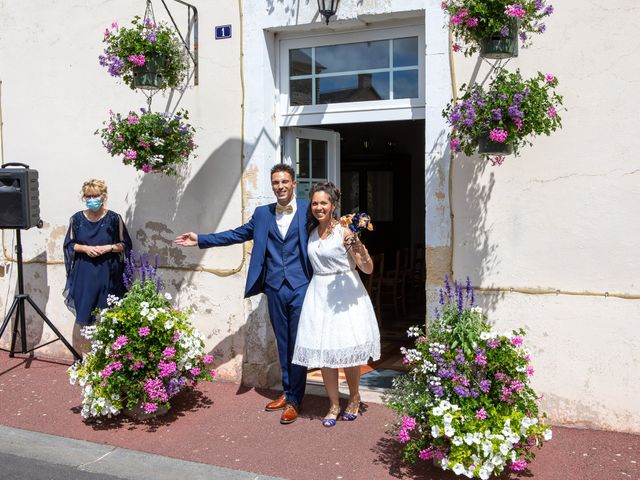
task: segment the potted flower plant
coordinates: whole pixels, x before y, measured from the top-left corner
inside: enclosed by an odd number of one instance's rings
[[[513,153],[517,156],[522,145],[531,144],[531,136],[543,134],[547,135],[561,127],[561,119],[558,113],[562,105],[562,97],[554,92],[559,80],[554,75],[538,73],[536,77],[529,79],[523,79],[519,71],[511,73],[501,69],[485,90],[481,85],[461,86],[462,96],[448,105],[442,113],[452,128],[450,147],[452,151],[471,155],[476,151],[493,162],[501,163],[505,155]]]
[[[518,42],[518,36],[525,47],[529,45],[531,35],[535,33],[543,33],[546,28],[543,20],[553,13],[553,6],[546,4],[545,0],[519,0],[519,4],[508,0],[446,0],[441,3],[442,7],[449,16],[449,25],[456,40],[462,42],[464,47],[454,42],[453,49],[458,51],[464,48],[465,55],[470,55],[480,50],[480,55],[489,58],[504,58],[517,56]]]
[[[468,279],[465,287],[455,282],[452,289],[447,277],[445,287],[440,292],[440,304],[436,312],[437,318],[427,326],[426,332],[422,327],[412,327],[407,334],[415,339],[415,348],[403,349],[404,361],[409,366],[409,373],[394,380],[394,387],[386,402],[402,417],[398,438],[403,445],[403,460],[413,463],[420,460],[433,461],[443,469],[472,478],[487,479],[507,469],[514,471],[524,470],[534,456],[533,447],[541,447],[543,441],[551,439],[552,433],[538,409],[538,397],[529,384],[533,372],[530,355],[524,344],[524,331],[516,330],[499,334],[494,332],[482,310],[474,304],[474,293]]]
[[[124,82],[132,88],[155,89],[175,88],[184,79],[188,66],[184,52],[183,46],[173,30],[163,23],[157,24],[151,19],[147,18],[142,22],[141,17],[137,16],[132,20],[130,28],[121,27],[115,22],[111,24],[111,28],[105,28],[103,41],[106,45],[103,54],[99,56],[99,63],[106,68],[113,77],[121,77]]]
[[[180,110],[176,114],[152,112],[142,107],[139,113],[131,111],[125,116],[109,111],[110,117],[107,121],[103,122],[104,127],[94,132],[101,136],[103,145],[112,157],[122,156],[123,164],[134,166],[137,170],[141,170],[146,173],[157,172],[173,175],[177,173],[176,168],[187,161],[196,146],[193,140],[195,129],[183,120],[188,120],[188,111]]]
[[[203,337],[188,320],[188,312],[174,308],[170,303],[171,295],[161,292],[161,283],[156,274],[157,268],[149,265],[148,259],[136,261],[132,253],[126,264],[124,278],[128,291],[122,299],[109,297],[109,307],[100,311],[97,323],[84,329],[83,334],[92,341],[91,351],[69,368],[70,382],[82,386],[82,416],[86,418],[117,415],[122,411],[140,417],[165,413],[170,406],[169,400],[189,383],[212,379],[215,372],[211,370],[212,356],[205,354]]]

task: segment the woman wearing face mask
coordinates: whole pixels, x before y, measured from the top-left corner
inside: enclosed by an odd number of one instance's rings
[[[104,207],[107,197],[107,186],[103,180],[91,179],[83,183],[81,194],[87,208],[74,214],[71,218],[64,244],[64,251],[67,280],[64,293],[66,304],[76,316],[76,322],[80,325],[90,325],[96,321],[92,313],[94,309],[107,307],[107,296],[111,294],[120,297],[125,293],[122,277],[123,258],[131,250],[131,240],[120,215]]]

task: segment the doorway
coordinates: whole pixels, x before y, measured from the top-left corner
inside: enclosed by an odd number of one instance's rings
[[[297,169],[298,196],[307,197],[310,186],[315,182],[330,180],[338,185],[342,191],[341,214],[364,211],[370,215],[375,231],[362,233],[362,238],[372,256],[381,263],[373,277],[361,276],[368,289],[378,317],[381,336],[382,356],[380,360],[363,368],[362,384],[366,387],[369,376],[374,388],[389,388],[392,378],[404,369],[399,351],[401,346],[410,346],[405,332],[409,326],[424,323],[426,317],[424,245],[425,241],[424,120],[322,125],[306,128],[287,128],[284,132],[283,158]],[[309,383],[322,383],[320,371],[309,373]]]

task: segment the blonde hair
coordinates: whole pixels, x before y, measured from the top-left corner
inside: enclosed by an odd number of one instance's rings
[[[103,197],[103,201],[106,201],[108,194],[107,185],[103,180],[95,179],[91,179],[84,182],[81,189],[81,195],[83,199],[90,194],[94,192]]]

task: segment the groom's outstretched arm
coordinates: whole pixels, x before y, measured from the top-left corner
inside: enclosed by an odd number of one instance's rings
[[[247,223],[235,229],[225,231],[217,233],[203,234],[196,234],[192,232],[185,233],[179,236],[175,239],[175,243],[182,246],[198,246],[201,248],[205,248],[230,245],[245,242],[253,239],[254,229],[253,216]]]

